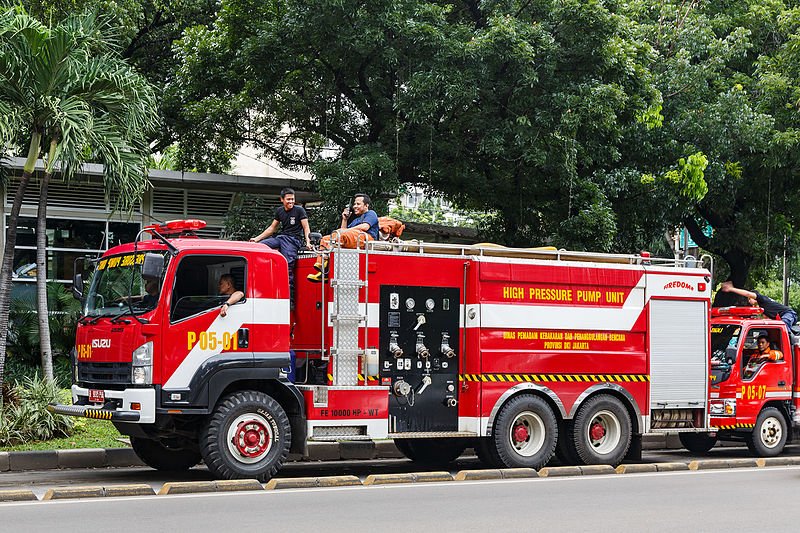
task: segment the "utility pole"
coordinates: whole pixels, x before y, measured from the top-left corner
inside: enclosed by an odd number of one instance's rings
[[[784,236],[783,257],[783,281],[782,286],[783,290],[782,297],[783,305],[789,305],[789,280],[788,271],[787,252],[788,236],[786,235]]]

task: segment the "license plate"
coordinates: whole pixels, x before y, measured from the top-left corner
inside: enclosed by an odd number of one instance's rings
[[[104,403],[104,391],[96,389],[89,389],[89,401],[93,403]]]

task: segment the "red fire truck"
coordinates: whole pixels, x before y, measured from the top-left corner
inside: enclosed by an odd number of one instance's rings
[[[793,343],[783,322],[761,317],[763,310],[757,307],[712,308],[709,408],[711,418],[710,422],[715,431],[708,433],[688,433],[679,435],[682,443],[690,451],[708,452],[718,440],[745,442],[753,455],[768,457],[780,454],[791,437],[797,409],[798,381],[796,360],[800,352],[800,345]],[[760,358],[759,340],[770,353],[770,358]]]
[[[192,238],[202,221],[178,221],[145,229],[153,238],[111,248],[96,263],[78,327],[74,363],[73,405],[52,405],[56,413],[111,420],[146,464],[159,469],[187,469],[202,460],[217,477],[267,479],[276,473],[290,451],[303,453],[309,441],[393,439],[403,454],[418,462],[447,462],[473,446],[484,463],[500,467],[542,467],[556,454],[564,461],[581,464],[617,464],[641,448],[641,434],[652,431],[707,432],[710,272],[703,267],[642,256],[417,243],[389,244],[379,241],[353,251],[335,246],[327,253],[331,270],[322,283],[312,283],[314,253],[297,260],[295,308],[291,310],[286,260],[261,244]],[[216,285],[221,275],[229,273],[245,296],[222,316]],[[157,281],[159,291],[146,290]]]

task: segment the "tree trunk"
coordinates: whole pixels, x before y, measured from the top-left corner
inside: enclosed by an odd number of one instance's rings
[[[53,363],[50,337],[49,316],[47,292],[47,242],[46,221],[48,189],[52,173],[46,171],[43,175],[40,182],[40,191],[37,215],[37,228],[36,232],[37,244],[36,256],[37,272],[36,284],[37,288],[37,308],[40,342],[40,351],[43,377],[49,381],[53,381]]]
[[[749,270],[753,260],[740,250],[731,250],[720,254],[730,267],[730,275],[729,279],[736,288],[748,288],[747,283],[749,276]],[[744,298],[735,294],[726,292],[718,291],[713,302],[713,307],[742,306],[748,306],[749,302]]]
[[[24,171],[22,175],[19,185],[15,195],[8,221],[8,225],[0,274],[0,391],[2,391],[6,353],[6,347],[8,328],[11,296],[13,263],[17,232],[17,225],[23,197],[33,172]],[[2,394],[0,394],[0,412],[2,409]]]

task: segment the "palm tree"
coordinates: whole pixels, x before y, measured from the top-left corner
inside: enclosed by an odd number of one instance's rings
[[[137,201],[148,184],[146,162],[148,151],[146,135],[156,127],[157,110],[154,92],[148,82],[121,58],[119,34],[109,19],[92,12],[71,16],[52,27],[47,27],[31,17],[20,7],[6,9],[0,16],[0,142],[20,142],[20,138],[29,140],[28,156],[9,219],[9,228],[0,275],[0,386],[3,376],[16,223],[23,194],[31,179],[40,153],[44,153],[44,169],[41,175],[37,227],[37,294],[43,374],[52,380],[52,362],[47,310],[46,214],[48,185],[56,171],[68,182],[86,161],[104,163],[104,188],[118,193],[115,209],[127,209]]]

